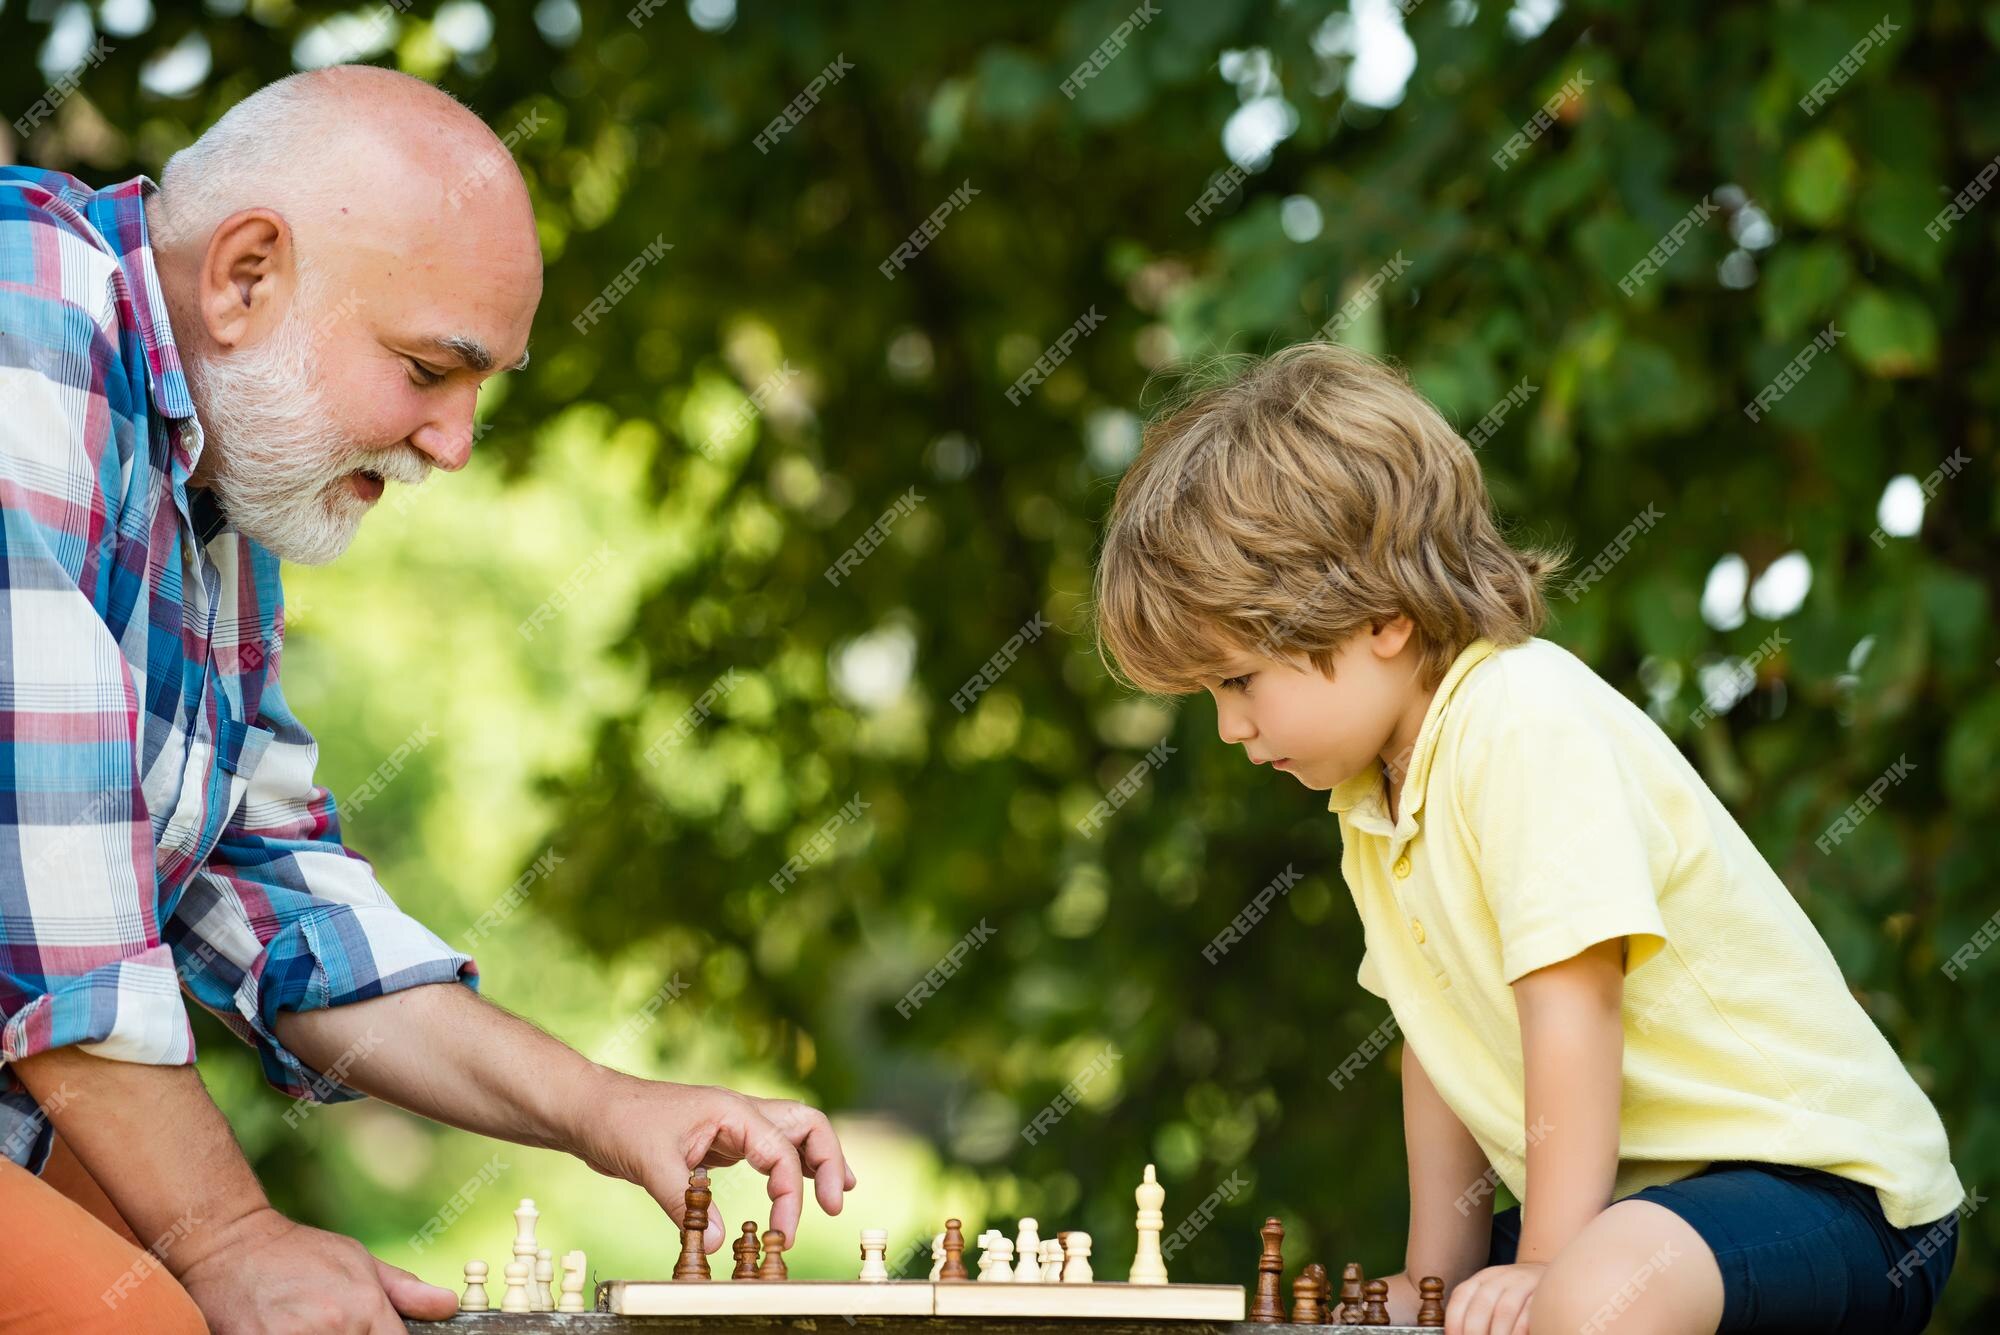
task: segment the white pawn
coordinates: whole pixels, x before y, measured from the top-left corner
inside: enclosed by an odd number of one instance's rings
[[[519,1260],[507,1263],[504,1271],[506,1287],[501,1308],[501,1312],[524,1313],[533,1311],[529,1297],[530,1272],[527,1264]]]
[[[1014,1276],[1012,1264],[1013,1245],[999,1230],[992,1230],[988,1250],[982,1258],[982,1272],[980,1278],[994,1282],[1013,1282]]]
[[[483,1260],[468,1261],[464,1268],[466,1290],[460,1301],[460,1311],[491,1311],[489,1297],[485,1284],[490,1268]]]
[[[1094,1278],[1090,1262],[1092,1240],[1088,1232],[1069,1231],[1067,1242],[1067,1254],[1061,1277],[1062,1283],[1092,1283]]]
[[[1040,1243],[1041,1281],[1045,1283],[1057,1283],[1061,1281],[1064,1262],[1064,1255],[1062,1244],[1057,1239],[1048,1239]]]
[[[583,1291],[586,1280],[586,1260],[584,1251],[574,1250],[565,1254],[562,1259],[563,1273],[560,1298],[556,1305],[557,1312],[585,1312]]]
[[[930,1281],[935,1282],[940,1280],[945,1257],[943,1244],[945,1235],[942,1231],[934,1235],[932,1249],[933,1265],[929,1275]]]
[[[538,1248],[534,1274],[536,1280],[531,1288],[531,1308],[535,1311],[553,1311],[555,1307],[555,1296],[552,1290],[555,1274],[551,1248]]]
[[[1131,1284],[1165,1285],[1169,1282],[1161,1247],[1163,1220],[1164,1189],[1158,1184],[1154,1165],[1147,1164],[1142,1182],[1134,1192],[1138,1208],[1136,1218],[1136,1253],[1128,1279]]]
[[[995,1255],[993,1248],[995,1240],[1000,1236],[996,1230],[989,1229],[979,1234],[974,1243],[981,1249],[976,1278],[979,1282],[990,1282],[994,1279],[993,1270]]]
[[[885,1258],[888,1234],[886,1230],[870,1229],[861,1231],[860,1238],[861,1267],[857,1279],[866,1282],[883,1282],[889,1279]]]
[[[1014,1245],[1014,1254],[1017,1259],[1013,1277],[1017,1283],[1041,1283],[1042,1276],[1039,1263],[1041,1245],[1038,1233],[1038,1222],[1034,1218],[1025,1217],[1020,1220],[1018,1232]]]

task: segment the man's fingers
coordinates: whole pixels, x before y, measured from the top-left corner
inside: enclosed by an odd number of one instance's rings
[[[814,1178],[817,1197],[822,1209],[830,1216],[841,1212],[843,1191],[855,1186],[855,1179],[845,1160],[843,1150],[828,1118],[821,1111],[792,1102],[777,1102],[764,1109],[797,1148],[804,1172]]]
[[[449,1320],[457,1310],[458,1300],[455,1291],[424,1282],[414,1274],[372,1257],[379,1281],[394,1310],[405,1317],[423,1320]]]
[[[784,1234],[788,1246],[795,1242],[803,1197],[801,1164],[798,1151],[779,1129],[755,1108],[746,1103],[740,1106],[738,1132],[745,1159],[768,1178],[768,1191],[772,1204],[770,1227]]]

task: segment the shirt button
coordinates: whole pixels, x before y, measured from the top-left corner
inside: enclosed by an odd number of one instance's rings
[[[1409,921],[1414,940],[1420,945],[1424,943],[1426,939],[1425,931],[1420,920],[1413,918]]]
[[[1392,869],[1395,876],[1400,879],[1407,878],[1410,874],[1412,866],[1409,856],[1405,855],[1398,858]]]

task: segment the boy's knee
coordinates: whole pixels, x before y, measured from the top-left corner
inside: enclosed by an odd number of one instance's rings
[[[1723,1295],[1719,1269],[1711,1253],[1690,1225],[1673,1212],[1652,1202],[1630,1201],[1616,1203],[1594,1219],[1548,1267],[1531,1303],[1531,1328],[1595,1335],[1615,1329],[1619,1335],[1650,1335],[1713,1330],[1721,1316]]]

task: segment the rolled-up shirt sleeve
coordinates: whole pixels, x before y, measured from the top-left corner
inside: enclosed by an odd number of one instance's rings
[[[87,313],[71,306],[18,304],[8,309],[23,314],[0,360],[0,632],[0,1064],[70,1045],[126,1062],[176,1066],[193,1060],[194,1042],[156,905],[154,833],[139,770],[144,727],[143,683],[135,679],[117,636],[147,634],[143,610],[135,615],[115,556],[132,535],[120,532],[119,479],[128,470],[131,443],[102,412],[78,411],[98,362],[117,354]],[[54,358],[47,349],[64,344],[94,349],[82,365]],[[1,1067],[0,1079],[15,1105],[28,1106]]]
[[[273,1028],[279,1013],[343,1005],[419,985],[457,981],[477,989],[477,965],[394,905],[368,861],[342,844],[335,799],[314,780],[317,743],[292,714],[282,694],[274,660],[238,765],[251,773],[241,798],[214,851],[193,877],[167,928],[186,987],[203,1005],[258,1048],[267,1082],[295,1097],[331,1103],[361,1096],[343,1081],[344,1066],[316,1072],[280,1042]]]

